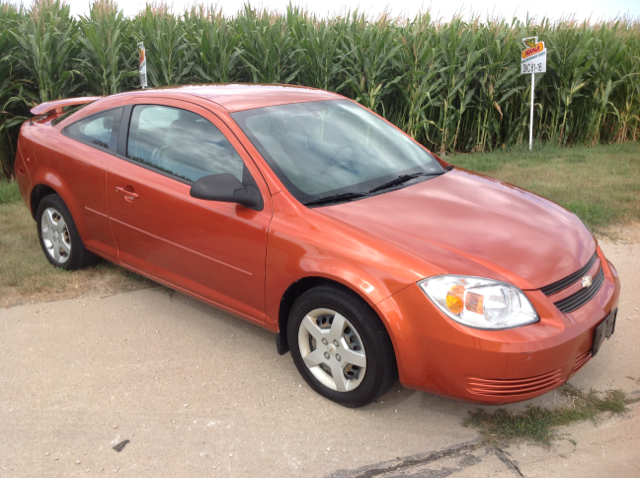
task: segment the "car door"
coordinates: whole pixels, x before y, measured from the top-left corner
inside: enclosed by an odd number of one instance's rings
[[[117,252],[108,219],[108,209],[106,197],[106,182],[107,172],[116,152],[123,108],[120,106],[95,113],[69,124],[62,129],[61,134],[75,141],[57,142],[55,151],[43,152],[42,156],[58,160],[55,164],[67,182],[74,201],[80,206],[78,213],[81,217],[86,236],[82,239],[88,248],[111,260],[115,260]]]
[[[127,106],[123,120],[128,122],[128,134],[119,145],[119,156],[110,166],[107,181],[107,195],[110,219],[120,260],[123,264],[258,322],[264,322],[265,300],[265,263],[267,232],[272,210],[267,187],[256,166],[233,134],[216,115],[197,105],[183,101],[145,98],[143,102]],[[215,173],[231,173],[246,184],[252,182],[261,192],[265,204],[260,212],[236,204],[195,199],[189,195],[194,180]]]

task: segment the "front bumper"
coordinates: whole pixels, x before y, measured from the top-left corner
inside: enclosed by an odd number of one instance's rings
[[[507,330],[487,331],[469,328],[453,321],[432,304],[417,284],[411,285],[377,305],[390,330],[395,349],[401,383],[407,387],[476,403],[501,404],[521,401],[542,395],[564,383],[590,359],[594,330],[617,306],[620,284],[617,273],[597,248],[606,280],[598,292],[588,303],[568,314],[561,313],[550,299],[540,291],[525,291],[540,317],[540,322]]]

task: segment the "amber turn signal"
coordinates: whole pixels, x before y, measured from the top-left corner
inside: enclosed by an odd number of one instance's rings
[[[465,290],[464,286],[460,285],[453,285],[449,290],[446,296],[446,304],[449,310],[454,314],[459,314],[463,311],[464,305],[464,300]]]

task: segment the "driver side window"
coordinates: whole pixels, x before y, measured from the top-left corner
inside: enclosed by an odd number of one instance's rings
[[[197,114],[181,109],[157,105],[138,105],[133,108],[127,144],[127,157],[165,173],[192,182],[209,175],[225,173],[230,173],[242,182],[244,163],[234,148],[215,125]]]

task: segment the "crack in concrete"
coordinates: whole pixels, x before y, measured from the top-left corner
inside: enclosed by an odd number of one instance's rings
[[[352,469],[336,471],[327,477],[372,477],[388,475],[401,470],[409,468],[428,464],[446,458],[453,458],[464,455],[465,456],[479,448],[482,444],[475,442],[466,442],[439,450],[414,455],[403,458],[398,457],[395,461],[387,461]],[[456,471],[445,467],[440,470],[428,471],[433,474],[425,475],[421,477],[445,477]],[[463,466],[455,470],[460,470],[471,465],[471,461],[466,461],[463,459],[459,465]]]
[[[345,469],[336,471],[327,477],[353,477],[357,478],[372,477],[419,477],[442,478],[480,463],[484,459],[470,454],[482,447],[483,443],[473,442],[466,442],[446,448],[396,459],[351,469]],[[492,453],[510,470],[521,479],[525,477],[516,462],[509,458],[509,454],[497,446],[490,446],[485,448],[487,453]],[[421,466],[425,466],[444,459],[455,459],[460,458],[457,466],[445,466],[434,469],[422,469],[415,471],[410,470]]]
[[[507,453],[495,445],[492,449],[495,454],[499,460],[503,463],[511,470],[516,473],[519,477],[523,478],[525,477],[522,473],[517,464],[508,457]]]

